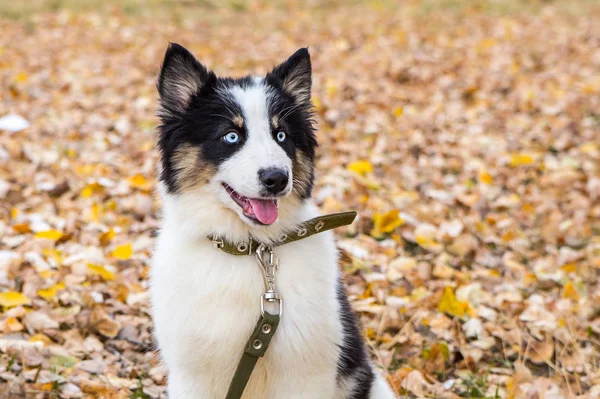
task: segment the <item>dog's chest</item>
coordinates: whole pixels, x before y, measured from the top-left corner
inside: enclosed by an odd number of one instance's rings
[[[216,250],[209,244],[201,243],[197,246],[174,249],[172,244],[159,241],[152,278],[153,303],[159,345],[171,371],[180,372],[212,385],[215,397],[223,396],[248,339],[260,315],[260,297],[265,289],[261,272],[253,256],[232,256]],[[248,386],[245,397],[264,397],[265,392],[282,393],[283,386],[293,383],[302,384],[302,376],[320,374],[334,380],[341,339],[341,327],[335,289],[338,277],[336,250],[329,234],[322,234],[302,241],[276,248],[275,252],[279,259],[280,267],[276,274],[276,286],[283,299],[283,315],[278,329],[264,358],[259,361]]]

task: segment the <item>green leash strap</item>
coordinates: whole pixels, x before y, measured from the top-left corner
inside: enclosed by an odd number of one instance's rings
[[[351,224],[354,220],[357,214],[354,210],[348,212],[336,213],[318,217],[311,219],[299,225],[297,229],[287,232],[281,236],[277,242],[273,243],[273,247],[279,246],[306,238],[319,233],[339,227]],[[216,248],[220,249],[225,252],[234,255],[253,255],[261,244],[255,240],[251,239],[247,242],[236,243],[230,242],[214,237],[208,238],[214,243]]]
[[[327,215],[311,219],[299,225],[297,229],[283,234],[278,241],[269,246],[250,239],[249,242],[233,243],[214,237],[210,238],[216,247],[227,253],[234,255],[249,255],[256,254],[257,260],[263,274],[266,290],[261,297],[261,316],[247,344],[231,382],[225,399],[240,399],[259,358],[264,355],[275,332],[279,323],[283,308],[282,300],[275,288],[275,273],[278,268],[278,260],[273,251],[273,247],[297,241],[319,233],[352,223],[356,216],[356,212],[352,211]],[[278,304],[279,310],[278,315],[272,315],[264,310],[264,303]]]
[[[264,312],[260,318],[253,332],[248,341],[244,352],[239,363],[231,382],[225,399],[237,399],[241,398],[245,388],[254,369],[259,357],[262,357],[265,353],[276,330],[280,320],[280,316]]]

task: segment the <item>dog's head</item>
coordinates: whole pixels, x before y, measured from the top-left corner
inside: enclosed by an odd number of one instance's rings
[[[195,59],[189,51],[177,44],[170,44],[166,52],[158,82],[160,100],[159,117],[161,121],[159,144],[162,160],[160,178],[169,196],[197,195],[205,205],[208,196],[212,202],[211,208],[233,212],[249,226],[271,225],[278,220],[281,206],[287,201],[302,201],[310,197],[314,178],[313,172],[316,143],[311,118],[311,64],[308,49],[302,48],[264,77],[249,76],[237,79],[218,77]]]

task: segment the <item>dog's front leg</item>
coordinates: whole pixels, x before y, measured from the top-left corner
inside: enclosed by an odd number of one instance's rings
[[[327,372],[327,375],[305,376],[290,383],[290,379],[287,379],[287,383],[277,384],[269,398],[272,399],[335,399],[336,387],[335,377]]]
[[[207,384],[200,378],[196,375],[192,376],[188,376],[183,373],[171,372],[168,378],[168,399],[211,399],[215,397],[215,393],[210,390],[210,386]]]

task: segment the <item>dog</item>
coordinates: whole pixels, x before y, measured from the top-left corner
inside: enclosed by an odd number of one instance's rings
[[[260,299],[265,289],[262,275],[253,256],[234,256],[215,247],[214,236],[235,243],[257,242],[270,245],[309,219],[319,216],[319,210],[310,198],[314,183],[316,140],[311,101],[312,72],[309,51],[303,47],[264,77],[222,78],[206,68],[185,47],[171,43],[166,51],[158,80],[160,126],[158,143],[161,159],[159,170],[159,192],[163,201],[162,218],[151,270],[150,290],[157,346],[168,369],[168,394],[171,399],[224,398],[248,340],[261,314]],[[327,399],[388,399],[396,396],[372,365],[347,298],[338,267],[338,254],[332,233],[326,231],[272,249],[280,264],[277,273],[277,289],[283,300],[283,314],[268,350],[258,362],[244,390],[243,398],[252,399],[322,398]]]

